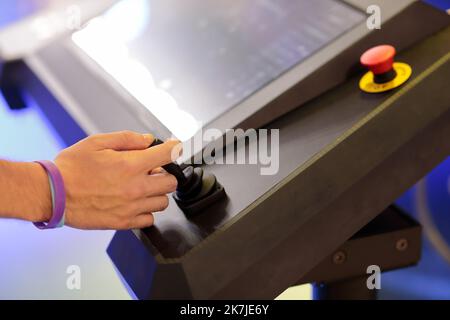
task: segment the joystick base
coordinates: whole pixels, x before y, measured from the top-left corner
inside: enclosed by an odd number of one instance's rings
[[[199,214],[205,209],[221,199],[226,197],[225,189],[217,180],[216,176],[212,174],[205,174],[202,168],[198,167],[189,166],[183,169],[177,163],[170,163],[162,167],[167,171],[167,172],[175,176],[178,182],[177,190],[173,195],[173,197],[179,207],[188,219]],[[154,147],[154,146],[163,144],[162,140],[156,139],[155,140],[150,147]]]
[[[221,199],[226,197],[226,193],[224,188],[217,180],[215,176],[211,174],[207,174],[202,177],[202,184],[201,189],[197,195],[193,198],[185,199],[178,193],[174,193],[173,196],[177,204],[186,216],[188,218],[194,217],[199,214],[205,209]]]

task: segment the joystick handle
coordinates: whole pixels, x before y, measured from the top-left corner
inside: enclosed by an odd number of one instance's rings
[[[187,177],[186,177],[184,172],[178,164],[174,163],[170,163],[162,167],[169,173],[173,175],[177,179],[179,187],[180,186],[182,186],[189,182]],[[158,139],[155,139],[153,143],[152,143],[150,147],[152,147],[163,144],[164,142]]]
[[[223,187],[217,180],[214,175],[205,173],[202,168],[195,168],[192,166],[188,166],[183,170],[177,163],[170,163],[163,166],[166,171],[174,176],[178,182],[178,186],[176,192],[172,195],[177,204],[188,218],[192,217],[200,213],[204,209],[216,202],[226,197],[225,189]],[[156,139],[149,148],[162,144],[163,144],[162,140]]]

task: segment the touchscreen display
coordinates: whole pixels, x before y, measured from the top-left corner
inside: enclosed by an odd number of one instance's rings
[[[202,126],[209,123],[293,67],[306,59],[318,50],[364,20],[364,14],[341,1],[332,0],[159,0],[121,0],[101,17],[95,19],[84,29],[73,35],[74,42],[164,124],[179,139],[188,139]]]

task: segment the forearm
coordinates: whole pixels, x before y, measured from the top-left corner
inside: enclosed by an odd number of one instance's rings
[[[179,150],[179,141],[170,140],[161,145],[150,147],[154,141],[153,135],[125,131],[91,136],[64,150],[56,158],[54,162],[64,182],[65,200],[64,225],[80,229],[117,229],[144,229],[154,224],[154,214],[165,210],[169,204],[168,194],[177,190],[177,181],[174,176],[157,169],[174,161],[175,149]],[[52,202],[49,178],[44,168],[39,163],[17,163],[0,160],[0,218],[12,218],[35,222],[49,222],[52,217]],[[61,201],[61,188],[57,187],[55,201]],[[60,218],[55,213],[55,219]]]
[[[0,160],[0,217],[7,218],[13,218],[36,222],[48,221],[50,219],[52,207],[51,202],[51,193],[47,175],[44,169],[38,163],[18,163],[3,161]]]

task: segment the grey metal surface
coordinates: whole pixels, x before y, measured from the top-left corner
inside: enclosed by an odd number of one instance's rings
[[[79,28],[91,19],[97,16],[114,4],[118,0],[99,0],[95,1],[79,0],[47,1],[7,1],[3,0],[1,4],[1,10],[6,10],[6,18],[4,14],[0,21],[0,61],[13,61],[22,59],[25,57],[33,54],[51,43],[69,35],[75,30]]]

